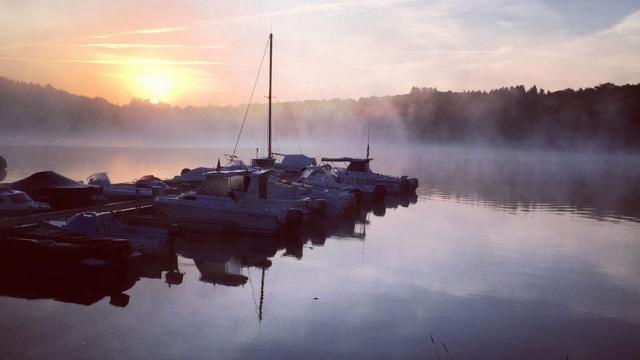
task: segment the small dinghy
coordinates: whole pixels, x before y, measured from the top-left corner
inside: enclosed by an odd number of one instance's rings
[[[6,189],[0,189],[0,218],[6,217],[21,216],[49,211],[52,208],[46,203],[35,201],[24,192],[16,190]]]
[[[122,221],[113,213],[107,213],[85,212],[73,216],[67,220],[50,220],[43,222],[48,226],[65,231],[71,234],[81,234],[90,237],[125,239],[144,256],[151,257],[169,255],[174,246],[175,236],[170,236],[167,230],[128,225]]]

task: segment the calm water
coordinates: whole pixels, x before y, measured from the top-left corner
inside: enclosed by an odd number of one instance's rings
[[[398,199],[352,220],[313,226],[299,239],[220,238],[215,236],[180,242],[177,257],[147,264],[121,288],[115,289],[106,278],[99,284],[78,280],[71,274],[60,275],[4,264],[0,303],[0,358],[135,358],[331,359],[408,358],[423,359],[605,358],[640,359],[640,160],[629,156],[532,153],[443,148],[417,148],[401,154],[383,151],[373,164],[379,172],[408,172],[422,180],[417,198]],[[127,181],[150,172],[162,177],[174,176],[183,167],[213,164],[221,152],[213,149],[0,148],[0,154],[10,162],[6,181],[13,181],[38,170],[52,169],[78,180],[105,169],[115,181]]]

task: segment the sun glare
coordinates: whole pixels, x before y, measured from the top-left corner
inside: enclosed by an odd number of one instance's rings
[[[136,96],[147,99],[152,103],[156,104],[160,102],[169,102],[174,95],[175,89],[175,80],[168,74],[151,72],[141,74],[134,77],[134,83]]]

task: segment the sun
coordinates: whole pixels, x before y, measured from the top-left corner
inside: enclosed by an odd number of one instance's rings
[[[150,72],[144,72],[146,73],[139,74],[134,77],[134,90],[137,96],[144,99],[148,99],[151,103],[156,104],[160,102],[166,102],[170,101],[175,90],[175,81],[168,73]]]

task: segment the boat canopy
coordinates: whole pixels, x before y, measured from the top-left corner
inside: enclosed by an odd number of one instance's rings
[[[223,177],[244,176],[251,175],[252,171],[248,169],[238,169],[234,170],[217,170],[206,172],[204,175],[208,177]]]
[[[253,170],[243,169],[241,170],[230,170],[212,171],[205,174],[207,177],[201,186],[200,192],[213,195],[227,195],[230,191],[235,192],[246,192],[257,193],[258,198],[267,198],[267,186],[272,170]],[[252,181],[252,178],[257,178],[257,181]]]
[[[308,157],[302,154],[294,154],[290,155],[284,155],[280,165],[286,171],[299,171],[303,169],[308,166],[316,166],[317,164],[315,158]]]
[[[369,165],[370,161],[374,159],[368,158],[363,159],[359,158],[354,158],[345,157],[341,158],[322,158],[322,161],[327,162],[350,162],[346,169],[347,171],[360,172],[371,172]]]
[[[351,163],[360,162],[365,162],[367,163],[374,159],[372,158],[365,158],[367,159],[357,158],[344,157],[338,158],[323,158],[325,157],[321,158],[321,161],[326,162],[353,162]]]
[[[99,172],[94,174],[93,174],[87,178],[87,183],[91,185],[108,186],[112,185],[111,184],[110,180],[107,173],[105,172]]]

